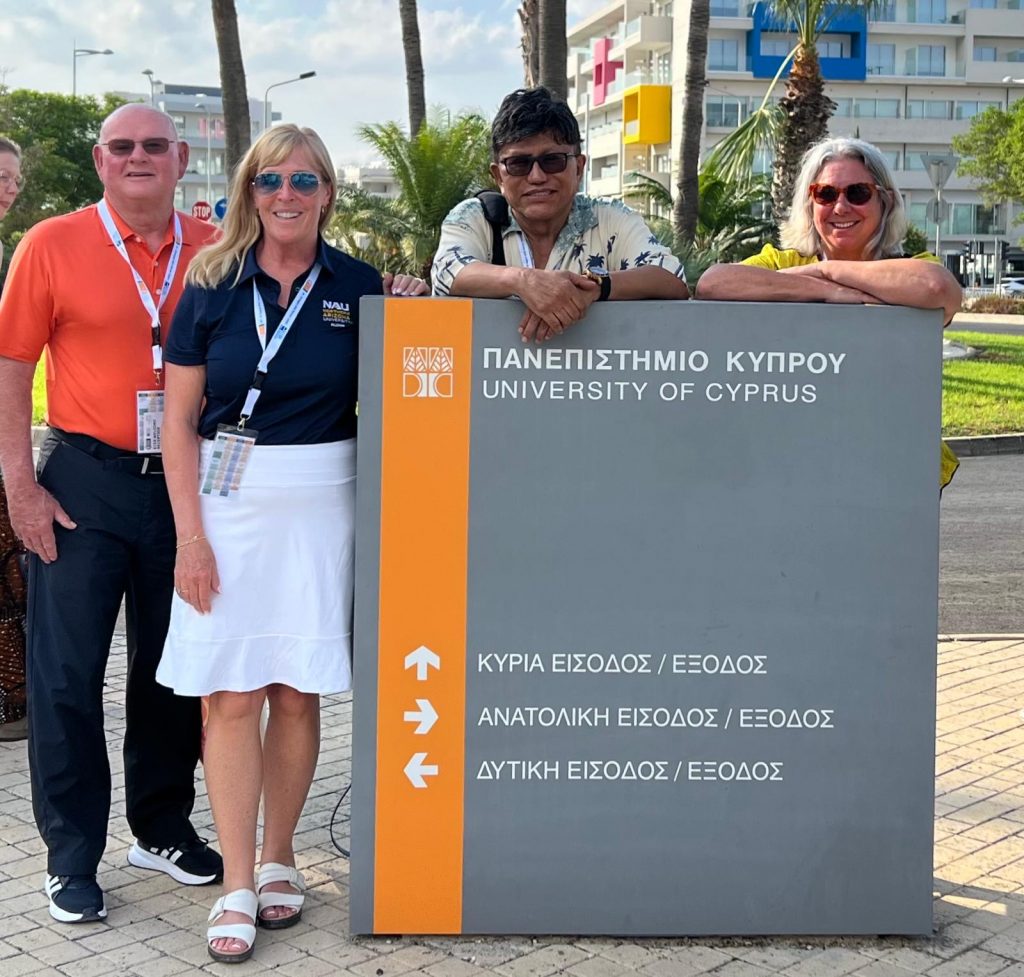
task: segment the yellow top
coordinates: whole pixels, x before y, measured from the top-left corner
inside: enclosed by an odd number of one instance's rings
[[[806,256],[793,249],[778,249],[767,243],[760,253],[743,260],[741,264],[777,270],[811,264],[819,262],[818,256]],[[940,490],[949,484],[960,463],[955,454],[945,442],[941,442],[940,463]],[[941,264],[940,260],[934,255],[928,252],[922,252],[911,257]]]

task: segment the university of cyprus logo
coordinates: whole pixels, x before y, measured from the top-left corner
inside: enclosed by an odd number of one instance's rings
[[[403,397],[451,398],[453,394],[454,379],[453,368],[453,347],[403,347]]]

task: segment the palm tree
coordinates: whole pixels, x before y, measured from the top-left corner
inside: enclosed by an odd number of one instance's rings
[[[539,58],[540,84],[546,87],[553,93],[564,99],[567,97],[567,78],[566,74],[567,56],[566,0],[539,0],[538,8],[539,26]]]
[[[692,240],[684,240],[676,233],[672,223],[653,212],[669,213],[673,207],[670,191],[657,179],[638,173],[631,173],[623,195],[628,202],[641,204],[646,213],[646,219],[656,237],[684,260],[689,281],[693,283],[710,264],[720,261],[736,261],[757,252],[772,235],[775,227],[769,218],[759,215],[768,187],[766,178],[747,179],[739,184],[728,180],[706,165],[699,175],[698,199],[699,203],[697,224]]]
[[[692,245],[697,231],[699,198],[699,163],[701,135],[703,124],[703,103],[706,84],[706,64],[710,8],[710,0],[692,0],[690,7],[682,130],[680,147],[678,191],[674,206],[674,223],[676,236],[687,245]]]
[[[791,206],[793,184],[800,159],[809,147],[828,134],[828,121],[836,106],[825,94],[816,46],[817,40],[840,17],[858,13],[868,16],[882,4],[877,0],[768,0],[768,9],[776,23],[776,30],[796,32],[797,44],[783,62],[758,109],[736,130],[716,147],[710,158],[718,170],[728,177],[735,178],[751,170],[754,154],[759,147],[770,147],[774,153],[772,189],[773,210],[777,219],[783,219]],[[773,100],[774,89],[788,65],[792,65],[786,84],[786,93],[776,104]]]
[[[386,271],[411,273],[426,278],[439,240],[442,221],[457,203],[492,184],[489,172],[490,154],[490,126],[484,118],[474,114],[460,115],[449,121],[441,112],[434,112],[414,137],[407,136],[396,122],[360,126],[358,133],[390,167],[401,190],[397,200],[384,200],[351,188],[341,189],[338,211],[329,231],[350,250]]]
[[[517,11],[522,28],[521,47],[524,69],[524,86],[531,89],[540,83],[539,46],[538,28],[539,24],[539,0],[523,0]]]
[[[249,147],[251,139],[251,125],[244,67],[238,29],[237,15],[234,0],[211,0],[214,26],[219,58],[222,96],[225,125],[225,158],[226,169],[229,175]]]
[[[409,113],[409,131],[412,136],[418,133],[426,118],[426,110],[424,78],[418,22],[417,0],[399,0],[399,7],[406,72]]]

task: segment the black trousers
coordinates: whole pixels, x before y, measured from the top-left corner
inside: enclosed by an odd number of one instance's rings
[[[122,598],[126,597],[128,662],[124,746],[127,818],[136,838],[164,847],[195,838],[189,819],[195,796],[194,776],[200,749],[201,725],[199,699],[178,697],[154,680],[169,621],[175,553],[174,525],[163,474],[141,474],[137,457],[117,459],[115,449],[74,435],[63,441],[52,433],[41,447],[38,482],[53,494],[78,526],[72,531],[55,526],[58,559],[49,565],[33,555],[29,570],[28,645],[29,757],[34,811],[39,831],[48,848],[48,872],[53,875],[94,874],[106,844],[112,782],[104,733],[103,688],[108,654]]]

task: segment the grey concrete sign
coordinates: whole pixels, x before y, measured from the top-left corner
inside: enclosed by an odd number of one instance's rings
[[[637,935],[927,933],[931,931],[941,332],[940,314],[880,307],[720,303],[608,303],[550,344],[526,346],[515,333],[521,307],[511,302],[364,299],[361,316],[351,923],[354,933],[504,933]]]

